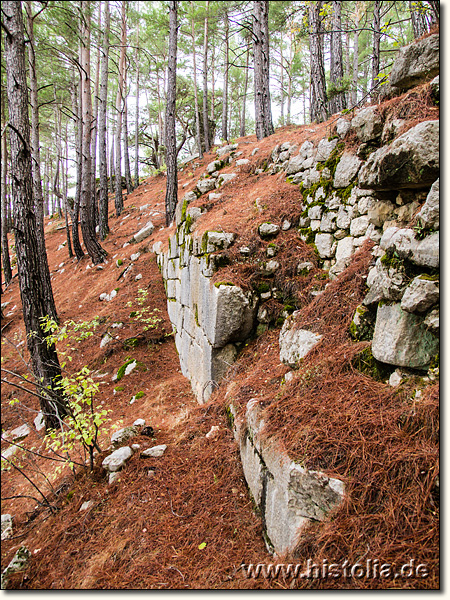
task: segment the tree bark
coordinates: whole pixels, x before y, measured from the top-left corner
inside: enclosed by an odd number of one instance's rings
[[[194,12],[194,2],[191,0],[191,7],[192,11],[191,24],[192,51],[193,61],[194,96],[195,117],[196,125],[196,131],[197,143],[199,158],[203,158],[202,144],[200,123],[199,104],[198,99],[197,76],[196,58],[195,39]]]
[[[208,42],[209,44],[208,35],[209,3],[209,0],[206,0],[206,12],[204,22],[204,36],[203,59],[203,125],[205,144],[205,153],[209,152],[210,148],[210,144],[209,139],[210,137],[208,111]]]
[[[32,170],[34,203],[36,212],[37,236],[39,251],[39,262],[41,263],[42,271],[43,284],[45,288],[44,293],[44,297],[48,302],[47,311],[49,316],[57,320],[57,312],[53,297],[45,243],[44,228],[44,216],[42,183],[40,167],[41,163],[40,153],[39,122],[38,90],[36,70],[36,62],[34,38],[34,19],[32,14],[31,1],[25,3],[27,22],[27,34],[29,39],[28,48],[29,74],[31,114],[31,136]]]
[[[39,249],[36,231],[37,225],[33,202],[30,132],[30,126],[28,112],[28,95],[26,75],[24,29],[20,2],[8,0],[2,3],[3,20],[7,29],[4,55],[6,67],[10,136],[12,187],[15,228],[15,239],[20,291],[27,342],[35,377],[42,384],[38,389],[41,396],[40,402],[47,428],[56,428],[67,411],[67,405],[58,387],[61,371],[56,350],[54,345],[48,345],[43,332],[41,319],[47,315],[47,303],[43,295],[49,292],[45,287],[42,275],[42,266],[38,257]]]
[[[116,215],[119,217],[123,209],[122,182],[121,160],[122,158],[121,146],[122,128],[122,122],[124,106],[124,75],[125,61],[126,39],[126,7],[125,0],[121,1],[121,42],[119,64],[119,71],[118,75],[119,81],[116,102],[116,110],[117,116],[115,138],[115,203]]]
[[[371,89],[372,87],[371,98],[375,102],[379,97],[379,90],[376,86],[378,82],[377,77],[380,70],[380,50],[381,28],[380,12],[382,3],[380,0],[374,0],[373,17],[373,45],[372,66]]]
[[[91,151],[91,163],[92,177],[91,188],[93,192],[92,213],[91,219],[93,220],[94,228],[95,229],[99,222],[99,209],[97,193],[96,175],[97,155],[98,121],[99,107],[99,89],[100,67],[100,56],[101,52],[100,47],[100,39],[98,39],[94,89],[93,96],[93,119],[92,128]],[[100,33],[102,30],[102,24],[101,1],[99,3],[98,28]]]
[[[1,125],[3,133],[1,141],[1,200],[1,245],[2,265],[5,284],[8,285],[12,278],[12,272],[9,252],[8,235],[8,229],[7,206],[8,201],[7,194],[7,172],[8,164],[7,143],[5,125],[6,118],[4,94],[2,90],[1,95],[2,110],[1,111]]]
[[[247,38],[246,63],[245,73],[244,78],[244,84],[242,100],[242,109],[240,123],[240,137],[244,137],[246,134],[246,107],[248,86],[249,72],[249,67],[250,45],[250,40],[251,39]]]
[[[165,140],[167,173],[165,203],[166,217],[166,224],[168,227],[174,218],[178,197],[178,189],[177,166],[175,121],[176,99],[176,71],[177,49],[177,28],[178,30],[177,8],[178,2],[171,0],[169,3],[169,46],[168,69],[168,80],[166,110],[166,135]]]
[[[345,93],[342,89],[344,76],[343,63],[342,38],[341,16],[342,2],[339,0],[334,0],[332,3],[333,12],[332,21],[332,30],[330,36],[330,81],[333,88],[333,94],[329,102],[329,112],[332,114],[337,113],[346,108]]]
[[[225,47],[224,70],[224,82],[222,102],[222,125],[221,136],[223,140],[228,141],[228,90],[229,68],[229,23],[228,14],[229,13],[225,12],[224,17],[224,25]]]
[[[269,53],[268,16],[269,2],[266,0],[255,0],[253,3],[253,36],[254,58],[254,78],[255,100],[255,123],[256,135],[258,140],[271,135],[274,133],[271,110],[271,105],[269,85],[270,76]]]
[[[65,224],[66,230],[67,246],[68,250],[69,258],[73,258],[74,255],[72,247],[70,231],[68,216],[69,214],[68,191],[68,121],[66,121],[65,130],[65,177],[64,200]]]
[[[139,54],[139,30],[140,18],[138,13],[137,21],[136,46],[135,52],[136,74],[136,110],[135,133],[135,154],[134,177],[134,188],[137,188],[139,185],[139,111],[140,77]],[[137,5],[137,9],[139,12],[139,5]]]
[[[104,5],[104,28],[102,50],[99,101],[98,136],[99,140],[99,185],[100,189],[99,200],[99,235],[101,240],[105,239],[109,232],[108,219],[108,188],[107,165],[107,102],[109,43],[110,19],[109,0],[105,0]]]
[[[76,185],[74,202],[72,212],[72,235],[74,251],[78,261],[85,256],[81,246],[79,235],[79,215],[81,192],[81,168],[82,164],[81,155],[82,133],[82,128],[81,107],[77,97],[77,89],[74,84],[71,89],[72,97],[72,109],[76,119],[75,132],[75,144],[77,169],[76,174]]]
[[[311,95],[310,104],[310,121],[319,123],[327,120],[328,116],[326,87],[325,76],[323,50],[323,37],[324,33],[323,28],[322,17],[320,13],[323,5],[322,1],[310,2],[308,15],[309,23],[310,61]]]
[[[93,207],[95,190],[92,190],[92,164],[91,149],[93,117],[92,113],[90,67],[90,0],[84,0],[81,4],[83,13],[81,21],[81,98],[83,130],[81,155],[82,161],[81,193],[80,204],[80,220],[83,239],[86,249],[94,265],[103,262],[106,253],[97,240],[95,230],[95,223],[93,219]]]
[[[417,2],[413,2],[409,1],[409,7],[414,38],[416,39],[420,37],[425,34],[428,30],[426,20],[424,14],[416,9]]]

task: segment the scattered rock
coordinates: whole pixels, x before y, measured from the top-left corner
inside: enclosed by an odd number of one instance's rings
[[[424,320],[424,324],[427,328],[430,331],[434,333],[438,334],[440,329],[439,324],[439,309],[433,309],[426,317]]]
[[[315,158],[317,162],[324,162],[328,159],[335,148],[337,144],[338,140],[336,138],[329,140],[327,138],[323,138],[318,144],[317,153]]]
[[[207,179],[199,180],[196,187],[200,194],[203,194],[211,191],[216,188],[216,184],[215,179],[211,178]]]
[[[226,145],[222,147],[217,149],[216,152],[219,157],[224,156],[224,155],[234,151],[238,148],[238,144],[232,144],[230,145]]]
[[[352,120],[351,125],[355,129],[357,136],[361,142],[367,142],[378,139],[381,135],[383,130],[383,122],[381,116],[378,114],[377,107],[369,107],[359,111]]]
[[[147,458],[151,457],[154,458],[161,457],[164,453],[167,447],[168,446],[164,444],[162,445],[155,446],[146,450],[141,453],[141,458]]]
[[[116,482],[119,482],[120,480],[121,475],[119,471],[115,471],[117,472],[110,472],[109,475],[108,480],[108,484],[111,485]]]
[[[306,262],[302,262],[297,265],[297,274],[305,276],[306,275],[314,268],[314,264],[308,261]]]
[[[1,578],[1,589],[7,589],[10,575],[23,570],[27,565],[29,559],[31,555],[30,551],[24,546],[21,546],[17,551],[13,558],[3,572]]]
[[[34,420],[34,424],[37,431],[40,431],[45,428],[45,423],[44,416],[42,412],[39,412],[35,419]]]
[[[133,262],[137,261],[139,258],[141,254],[142,253],[138,252],[136,253],[135,253],[130,256],[130,260]]]
[[[343,118],[339,118],[336,124],[336,130],[337,134],[340,138],[344,138],[346,136],[348,132],[351,128],[351,124],[350,122]]]
[[[271,223],[264,223],[259,226],[258,231],[259,234],[262,239],[267,238],[274,237],[279,234],[280,228],[277,224]]]
[[[266,263],[261,264],[261,271],[264,276],[272,276],[280,267],[280,263],[274,260],[271,260]]]
[[[136,243],[138,243],[149,237],[153,232],[154,231],[154,227],[153,223],[150,221],[134,235],[133,238]]]
[[[231,246],[234,241],[236,237],[236,234],[232,233],[219,232],[215,231],[207,231],[207,243],[206,252],[210,253],[220,249],[226,249]]]
[[[14,441],[19,441],[23,439],[29,435],[31,431],[30,427],[28,425],[24,424],[12,430],[9,435]]]
[[[132,450],[129,446],[125,446],[116,450],[110,455],[105,458],[102,463],[104,469],[110,472],[115,472],[121,470],[125,466],[126,462],[130,459],[133,454]]]
[[[223,185],[234,179],[237,175],[236,173],[229,173],[227,174],[223,173],[218,176],[216,182],[216,188],[218,188],[222,185]]]
[[[402,382],[405,376],[405,374],[399,369],[395,369],[395,370],[391,375],[389,379],[389,385],[392,387],[398,387]]]
[[[112,448],[115,449],[119,447],[132,438],[137,436],[139,432],[138,433],[138,428],[134,426],[129,426],[121,429],[112,434],[110,443]]]
[[[2,541],[7,539],[11,536],[13,531],[12,529],[13,525],[12,518],[11,514],[6,513],[1,515],[1,539]]]
[[[323,259],[330,258],[334,255],[336,244],[333,237],[330,233],[318,233],[315,237],[315,244],[320,257]]]
[[[206,435],[205,437],[209,439],[213,439],[217,437],[219,432],[220,428],[219,426],[212,426],[210,430]]]
[[[250,163],[250,160],[248,159],[240,159],[236,161],[236,166],[242,166],[246,165]]]
[[[115,339],[108,333],[106,333],[103,337],[100,343],[100,348],[102,349],[109,343]]]
[[[141,418],[137,418],[133,423],[133,427],[138,428],[144,428],[145,426],[145,420]]]
[[[93,500],[89,500],[89,501],[84,502],[81,506],[79,510],[81,513],[81,511],[85,511],[92,507],[94,505],[94,501]]]
[[[292,316],[287,319],[284,324],[280,333],[279,341],[280,349],[280,362],[289,365],[292,369],[296,366],[299,360],[305,356],[313,348],[320,342],[323,336],[306,330],[293,328],[296,311]]]

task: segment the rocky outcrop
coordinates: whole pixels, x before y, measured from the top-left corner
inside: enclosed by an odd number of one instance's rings
[[[439,34],[434,34],[400,49],[391,72],[389,81],[391,86],[401,91],[405,91],[415,86],[434,78],[439,72],[440,49],[439,38]]]

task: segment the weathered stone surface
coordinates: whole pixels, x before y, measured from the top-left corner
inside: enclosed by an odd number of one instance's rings
[[[355,155],[349,152],[344,152],[337,165],[333,182],[333,186],[336,188],[345,188],[350,185],[350,184],[359,171],[362,161]]]
[[[354,252],[354,237],[348,236],[338,241],[336,251],[335,257],[337,262],[344,260],[351,257]]]
[[[437,334],[439,333],[439,309],[433,309],[426,317],[424,320],[424,324],[427,328],[430,331]]]
[[[248,337],[253,327],[256,311],[256,304],[246,296],[239,287],[232,285],[211,285],[208,294],[203,299],[199,308],[199,321],[211,345],[215,348],[221,348],[231,342],[242,341]]]
[[[336,124],[336,130],[337,134],[340,138],[344,138],[348,132],[351,128],[351,122],[343,118],[339,118]]]
[[[387,121],[384,126],[381,138],[382,144],[387,144],[397,136],[401,128],[405,124],[405,120],[401,119],[394,119],[391,121]]]
[[[364,215],[352,220],[350,226],[350,235],[354,237],[364,236],[366,233],[369,226],[369,221],[368,216]]]
[[[242,464],[246,480],[256,504],[260,508],[268,540],[269,549],[279,554],[294,550],[301,530],[312,520],[316,521],[325,519],[327,514],[341,503],[345,491],[343,483],[339,480],[328,477],[322,473],[307,470],[291,460],[283,447],[266,438],[263,432],[264,422],[261,416],[261,410],[256,399],[248,401],[245,417],[234,418],[234,435],[239,444]],[[234,415],[234,407],[230,406]]]
[[[158,445],[153,447],[146,450],[141,453],[141,458],[157,458],[163,456],[167,448],[167,445],[163,444],[162,445]]]
[[[308,210],[308,217],[311,219],[315,220],[320,219],[322,218],[322,214],[323,208],[319,205],[315,205]]]
[[[329,233],[318,233],[315,237],[315,244],[320,257],[324,259],[327,258],[331,258],[334,254],[335,249],[333,236]]]
[[[431,88],[433,97],[435,100],[439,100],[440,94],[440,82],[439,75],[437,75],[430,83]]]
[[[314,264],[312,262],[306,261],[307,262],[302,262],[297,265],[297,273],[300,275],[306,275],[314,268]]]
[[[424,369],[428,367],[431,360],[439,350],[439,341],[436,336],[427,330],[422,318],[414,314],[403,311],[400,304],[378,305],[374,335],[372,345],[372,354],[377,360],[389,364],[411,368]]]
[[[6,513],[1,515],[1,539],[2,541],[8,539],[12,534],[12,527],[13,525],[12,518],[11,514]]]
[[[381,136],[383,129],[383,122],[375,107],[369,107],[359,111],[352,120],[351,125],[355,130],[358,137],[362,142],[368,142],[376,139]]]
[[[440,192],[439,179],[433,183],[425,203],[418,215],[418,218],[423,226],[423,227],[433,229],[439,229]]]
[[[272,223],[262,223],[258,228],[258,232],[261,237],[264,238],[274,237],[279,233],[280,229],[279,225]]]
[[[44,416],[42,412],[39,412],[35,419],[34,420],[34,425],[37,431],[40,431],[45,428],[45,423]]]
[[[289,162],[285,170],[286,173],[289,177],[289,175],[293,175],[303,170],[304,170],[303,163],[305,162],[305,158],[301,155],[300,154],[290,158]]]
[[[402,298],[401,307],[405,312],[424,312],[430,308],[435,304],[439,302],[439,282],[425,279],[420,276],[413,279],[411,283],[406,289]]]
[[[114,472],[118,471],[124,467],[126,463],[131,457],[134,454],[131,448],[127,446],[120,448],[116,450],[110,455],[105,458],[102,463],[103,468],[110,472]]]
[[[187,202],[189,202],[188,203],[196,200],[198,196],[198,195],[195,191],[191,191],[186,193],[182,200],[182,203]]]
[[[279,261],[271,260],[266,263],[261,264],[261,271],[264,276],[270,276],[274,274],[280,267]]]
[[[216,187],[216,183],[214,178],[207,178],[205,179],[199,180],[196,186],[197,190],[202,194],[212,191]]]
[[[306,172],[305,171],[305,176],[303,179],[303,183],[305,188],[308,189],[312,187],[312,186],[320,181],[321,177],[321,172],[316,169],[317,168],[313,168]]]
[[[206,169],[207,173],[211,175],[213,173],[221,168],[222,168],[223,163],[219,160],[215,160],[208,164]]]
[[[152,222],[150,220],[149,222],[135,234],[134,235],[134,241],[137,243],[141,242],[152,234],[154,230],[154,226]]]
[[[305,140],[300,148],[299,153],[297,153],[305,159],[310,158],[314,153],[314,146],[312,142],[308,140]]]
[[[100,348],[102,349],[113,340],[113,337],[107,332],[102,338],[100,344]]]
[[[433,268],[439,268],[439,232],[435,232],[421,240],[412,249],[411,261],[417,265]]]
[[[368,218],[370,223],[378,227],[382,227],[383,224],[391,218],[394,213],[395,207],[392,203],[386,200],[380,200],[382,201],[373,202],[368,210]]]
[[[331,211],[327,211],[329,212],[324,213],[321,219],[320,228],[321,232],[334,232],[337,228],[336,221],[338,213]]]
[[[329,140],[327,138],[323,138],[318,144],[317,153],[315,158],[317,162],[325,162],[330,156],[332,152],[335,148],[337,144],[338,140],[336,138]]]
[[[363,187],[381,190],[388,190],[406,188],[418,188],[433,184],[439,175],[439,121],[431,121],[421,122],[404,134],[400,136],[389,145],[381,148],[372,154],[359,172],[359,185]]]
[[[232,144],[230,145],[226,145],[222,147],[217,149],[216,152],[219,157],[224,156],[224,155],[234,151],[238,148],[238,144]]]
[[[128,426],[117,431],[112,434],[110,443],[113,449],[118,448],[130,439],[138,435],[138,428],[133,426]]]
[[[294,321],[292,317],[286,320],[281,330],[279,339],[280,351],[280,361],[294,368],[298,361],[302,358],[315,346],[320,342],[323,336],[306,330],[293,328]]]
[[[431,79],[439,73],[439,58],[440,54],[439,41],[439,34],[434,34],[400,49],[392,68],[389,81],[391,86],[400,90],[406,90]]]
[[[344,207],[340,206],[338,211],[338,215],[336,220],[336,224],[339,229],[347,229],[350,227],[351,221],[354,216],[354,212],[352,207]]]
[[[10,432],[9,437],[10,437],[15,441],[19,441],[23,439],[29,435],[31,431],[30,427],[28,425],[24,424],[18,427],[17,427]]]
[[[238,159],[236,162],[236,166],[244,166],[250,163],[250,161],[251,160],[243,158],[245,159]]]
[[[30,551],[24,546],[21,546],[15,554],[13,558],[5,569],[2,573],[1,578],[1,589],[5,591],[8,587],[9,581],[10,576],[13,574],[23,570],[26,567],[31,555]]]
[[[227,249],[232,244],[236,237],[236,234],[232,233],[219,232],[215,231],[207,231],[207,243],[206,252],[210,253],[220,249]]]
[[[369,306],[377,303],[383,300],[392,301],[396,301],[400,300],[407,284],[407,278],[404,270],[399,270],[395,268],[384,265],[381,259],[378,259],[374,269],[370,271],[366,283],[370,289],[363,301],[364,306]]]
[[[222,173],[217,177],[216,182],[216,188],[218,188],[234,179],[236,177],[236,173]]]

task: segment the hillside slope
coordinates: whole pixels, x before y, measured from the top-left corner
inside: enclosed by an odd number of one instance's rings
[[[288,181],[284,169],[267,169],[279,144],[300,148],[306,140],[314,144],[335,136],[336,118],[320,125],[283,128],[259,143],[253,136],[237,140],[231,162],[221,167],[220,174],[236,173],[215,198],[206,193],[187,204],[198,220],[190,224],[194,237],[201,241],[207,232],[234,233],[233,245],[207,254],[218,257],[212,285],[233,285],[260,295],[272,291],[263,303],[267,313],[245,342],[239,342],[237,359],[212,392],[207,404],[199,405],[188,380],[181,374],[162,278],[152,249],[157,245],[161,254],[186,218],[181,201],[177,224],[164,228],[164,176],[151,177],[126,198],[122,217],[110,216],[111,233],[104,245],[108,253],[107,264],[94,268],[86,258],[78,262],[68,259],[62,223],[54,218],[46,225],[46,240],[56,303],[61,320],[88,321],[100,317],[94,336],[76,344],[71,371],[87,365],[101,383],[97,402],[112,410],[109,431],[100,441],[104,452],[97,457],[95,472],[54,475],[48,460],[18,451],[17,455],[58,509],[53,515],[30,499],[15,496],[36,494],[14,469],[4,476],[2,511],[14,515],[13,535],[2,544],[2,569],[22,544],[32,551],[28,569],[12,577],[10,586],[19,589],[151,589],[428,588],[438,588],[438,383],[424,371],[409,368],[399,388],[387,383],[395,367],[385,370],[367,352],[369,341],[352,339],[349,330],[355,311],[367,294],[367,274],[378,256],[373,256],[374,240],[367,239],[332,281],[329,268],[299,225],[304,213],[305,189]],[[426,563],[427,577],[284,578],[246,578],[240,564],[271,562],[263,541],[263,523],[253,509],[229,421],[243,419],[252,401],[263,421],[265,435],[283,445],[292,460],[345,482],[345,499],[325,521],[313,520],[303,532],[294,556],[298,564],[374,560],[399,566],[413,559],[416,565]],[[133,440],[141,446],[111,486],[101,465],[112,432],[140,418],[153,428],[152,436],[139,435]],[[2,429],[8,432],[25,422],[32,428],[22,445],[42,449],[42,439],[32,423],[38,409],[34,398],[7,385],[2,386]],[[25,367],[13,345],[22,348],[24,334],[16,279],[3,296],[7,305],[2,354],[7,369],[25,374]],[[293,368],[280,361],[280,330],[283,322],[295,310],[298,328],[320,333],[323,341]],[[395,134],[396,138],[423,121],[438,119],[438,111],[419,87],[406,98],[411,111]],[[217,153],[213,152],[184,166],[179,178],[180,197],[194,190]],[[144,333],[142,324],[130,317],[141,287],[147,290],[146,307],[160,311],[158,326]],[[263,222],[277,223],[283,232],[275,239],[262,239],[257,230]],[[168,445],[163,457],[144,460],[139,453],[156,444]],[[129,241],[150,219],[155,227],[152,236],[137,244]],[[121,366],[135,358],[139,367],[118,382],[112,380]],[[263,271],[273,249],[279,266],[275,274]],[[394,120],[398,104],[388,102],[380,108]],[[346,152],[359,146],[351,131],[345,139]],[[100,295],[117,289],[116,297],[100,301]],[[108,331],[114,339],[100,349],[100,343]],[[37,469],[49,475],[55,496]],[[20,399],[20,405],[9,406],[12,397]],[[83,502],[94,502],[80,513]],[[305,272],[297,266],[310,263]],[[10,445],[2,440],[2,452]]]

